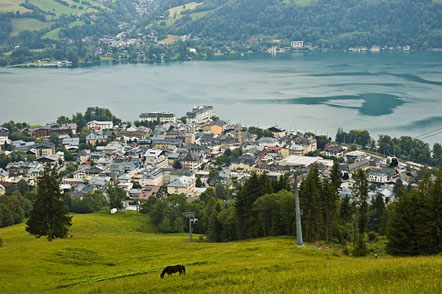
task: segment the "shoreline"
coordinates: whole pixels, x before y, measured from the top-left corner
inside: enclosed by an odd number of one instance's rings
[[[276,57],[284,57],[302,54],[323,53],[338,53],[380,56],[378,55],[395,53],[410,54],[424,52],[442,52],[442,48],[437,48],[422,50],[390,50],[372,51],[368,50],[364,51],[353,51],[346,49],[345,50],[339,49],[323,49],[315,48],[313,49],[301,49],[288,52],[268,53],[270,52],[257,52],[226,54],[221,54],[208,57],[206,56],[196,56],[195,58],[185,59],[184,60],[176,58],[167,60],[155,61],[135,61],[135,62],[127,60],[102,60],[98,62],[90,62],[88,63],[82,62],[77,65],[64,65],[60,66],[56,63],[71,62],[64,60],[51,60],[50,63],[46,63],[38,61],[34,61],[24,64],[7,65],[0,68],[50,68],[84,68],[110,64],[114,65],[133,64],[165,64],[178,62],[199,61],[212,61],[233,60],[237,60],[260,59],[260,57],[267,57],[271,56]]]

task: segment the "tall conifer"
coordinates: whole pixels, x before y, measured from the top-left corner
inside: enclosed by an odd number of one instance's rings
[[[26,225],[26,231],[38,238],[45,235],[49,241],[53,240],[55,238],[64,238],[67,236],[69,228],[72,224],[71,221],[72,217],[68,215],[68,210],[64,194],[61,193],[59,186],[60,181],[57,173],[56,166],[47,165],[38,180],[37,189],[37,196],[33,203],[33,207]]]

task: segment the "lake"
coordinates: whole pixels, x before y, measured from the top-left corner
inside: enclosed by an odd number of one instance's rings
[[[199,61],[153,64],[104,65],[70,69],[36,69],[0,68],[0,123],[11,120],[40,124],[56,120],[59,115],[71,116],[74,112],[84,112],[89,105],[110,108],[113,113],[125,120],[135,121],[140,113],[152,111],[172,111],[181,117],[194,106],[204,104],[213,105],[216,113],[223,119],[249,126],[269,127],[276,124],[291,129],[299,129],[334,136],[339,126],[348,131],[357,128],[366,129],[374,134],[405,135],[416,136],[442,127],[442,52],[389,52],[375,53],[310,52],[275,56],[267,55],[230,60]],[[442,134],[425,139],[429,142],[442,141]]]

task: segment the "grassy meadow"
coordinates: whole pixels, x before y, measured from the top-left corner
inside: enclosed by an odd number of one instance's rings
[[[30,30],[39,30],[44,29],[51,26],[53,22],[43,22],[37,19],[31,18],[16,18],[11,20],[12,22],[12,36],[16,35],[23,31]]]
[[[319,249],[312,245],[301,248],[294,247],[295,239],[290,237],[279,237],[227,243],[209,243],[197,241],[193,244],[188,243],[188,234],[155,234],[147,216],[131,213],[122,213],[115,215],[98,214],[74,215],[72,233],[74,237],[50,242],[43,238],[37,239],[25,233],[23,224],[0,229],[4,245],[0,250],[0,293],[283,293],[442,293],[442,256],[403,258],[383,257],[351,258],[331,250]],[[186,266],[187,275],[166,277],[162,280],[159,276],[164,266],[182,264]]]

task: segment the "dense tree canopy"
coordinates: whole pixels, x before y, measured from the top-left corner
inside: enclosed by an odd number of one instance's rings
[[[38,179],[37,190],[37,196],[33,203],[33,207],[26,225],[26,231],[38,238],[45,235],[49,241],[53,240],[55,238],[64,238],[67,236],[69,228],[72,224],[71,221],[72,217],[68,215],[68,209],[65,198],[65,195],[61,193],[59,186],[60,181],[57,173],[56,166],[52,167],[47,165]]]

